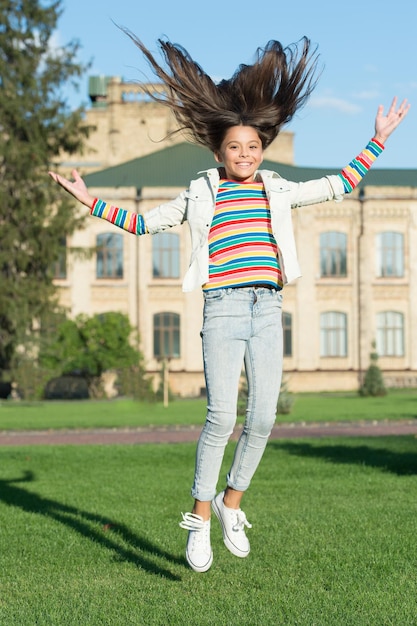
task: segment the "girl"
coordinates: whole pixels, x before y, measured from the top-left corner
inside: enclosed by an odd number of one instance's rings
[[[192,241],[192,257],[183,284],[184,291],[202,287],[204,296],[202,344],[208,403],[206,420],[197,445],[194,480],[191,493],[194,499],[193,511],[184,514],[180,526],[188,530],[185,559],[195,572],[205,572],[211,567],[213,556],[210,540],[211,507],[220,522],[226,547],[237,557],[246,557],[251,549],[244,529],[251,527],[241,507],[241,502],[261,459],[275,419],[283,365],[281,310],[283,286],[300,275],[291,220],[291,208],[332,200],[340,200],[355,187],[384,148],[385,141],[406,115],[410,106],[405,99],[398,107],[396,97],[385,116],[382,105],[377,110],[374,135],[364,150],[339,174],[299,184],[284,180],[277,173],[260,169],[264,150],[307,100],[316,83],[317,57],[306,37],[296,45],[285,48],[277,41],[271,41],[258,53],[253,65],[241,65],[230,79],[216,84],[180,46],[159,39],[166,67],[162,67],[139,39],[125,31],[140,49],[165,87],[165,94],[148,94],[169,107],[176,117],[181,130],[188,131],[192,140],[209,148],[220,166],[205,172],[175,199],[142,215],[132,213],[92,197],[77,171],[73,171],[73,182],[51,171],[51,177],[78,200],[89,208],[92,215],[106,220],[136,235],[153,234],[188,220]],[[245,421],[226,480],[226,489],[215,495],[225,448],[235,425],[238,387],[243,362],[248,382],[248,401]]]

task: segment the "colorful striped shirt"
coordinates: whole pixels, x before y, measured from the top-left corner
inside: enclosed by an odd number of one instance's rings
[[[384,151],[384,146],[373,137],[368,143],[364,150],[344,168],[338,176],[342,179],[345,193],[350,193],[361,181],[377,158]]]
[[[145,234],[147,231],[144,219],[142,215],[135,213],[116,207],[96,198],[90,211],[91,215],[104,219],[117,226],[131,233],[138,235]]]
[[[278,289],[282,288],[283,281],[279,265],[277,244],[272,232],[271,218],[268,200],[262,182],[241,183],[229,180],[221,180],[217,194],[214,214],[208,238],[209,252],[209,281],[202,287],[205,291],[222,288],[247,286],[258,283],[266,284]]]

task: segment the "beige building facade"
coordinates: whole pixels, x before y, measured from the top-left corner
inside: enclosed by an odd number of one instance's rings
[[[291,391],[347,390],[357,389],[370,362],[370,353],[376,350],[387,386],[417,386],[417,171],[380,170],[369,173],[362,185],[340,203],[334,202],[293,210],[293,219],[302,277],[284,289],[284,372]],[[170,388],[181,396],[198,396],[204,389],[200,334],[202,315],[202,292],[182,293],[181,285],[190,257],[190,241],[187,224],[155,236],[134,237],[101,220],[90,218],[85,229],[74,234],[67,247],[93,247],[98,251],[87,261],[68,253],[66,269],[57,280],[61,301],[72,317],[82,312],[90,315],[107,311],[122,311],[128,315],[133,326],[138,329],[148,371],[158,379],[162,360],[168,356]],[[184,188],[183,173],[192,178],[198,171],[200,155],[211,167],[210,156],[186,144],[181,134],[170,135],[176,125],[166,108],[149,100],[140,84],[124,84],[120,79],[94,78],[90,81],[91,104],[86,121],[94,127],[83,155],[62,159],[59,168],[65,173],[77,166],[93,194],[126,209],[141,213],[176,196]],[[282,133],[266,153],[265,167],[293,180],[316,178],[329,172],[297,168],[294,164],[292,133]]]

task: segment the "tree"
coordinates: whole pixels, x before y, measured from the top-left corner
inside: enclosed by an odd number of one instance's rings
[[[84,377],[87,381],[91,396],[96,397],[102,394],[101,381],[104,373],[111,370],[119,372],[119,378],[135,376],[137,381],[133,385],[131,380],[123,383],[133,388],[131,395],[140,395],[139,389],[144,399],[150,390],[150,382],[144,381],[145,369],[141,352],[132,345],[134,330],[125,314],[118,312],[107,312],[89,317],[81,314],[74,320],[67,319],[60,324],[48,345],[45,345],[40,354],[40,367],[49,369],[55,375],[63,376],[76,373]]]
[[[76,85],[79,78],[87,68],[75,62],[80,44],[74,40],[61,49],[53,49],[49,43],[61,12],[61,0],[46,3],[41,0],[1,0],[0,5],[0,220],[1,237],[0,258],[0,375],[11,367],[18,346],[26,346],[34,337],[34,329],[40,326],[44,313],[52,310],[57,302],[52,269],[62,252],[62,242],[82,224],[83,218],[77,215],[74,205],[47,176],[48,169],[61,152],[71,153],[82,151],[83,142],[89,130],[83,121],[83,110],[70,111],[62,94],[62,87],[70,82]]]
[[[371,396],[385,396],[387,392],[385,386],[381,369],[377,366],[378,359],[378,355],[375,350],[375,342],[372,343],[373,350],[370,354],[370,364],[365,374],[363,383],[359,390],[359,394],[364,397]]]
[[[288,389],[288,384],[284,376],[281,383],[279,398],[277,405],[277,414],[289,414],[291,413],[294,400],[293,394]],[[248,387],[246,377],[245,377],[240,387],[238,396],[237,411],[237,416],[244,416],[246,413],[248,397]]]

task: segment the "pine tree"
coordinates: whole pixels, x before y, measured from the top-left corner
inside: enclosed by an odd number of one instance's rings
[[[375,342],[372,343],[373,350],[370,354],[370,364],[365,374],[364,380],[359,390],[359,395],[366,397],[369,396],[385,396],[387,392],[384,382],[382,372],[378,365],[378,355],[375,349]]]
[[[39,325],[44,313],[53,309],[55,292],[52,268],[62,252],[62,243],[83,221],[76,213],[75,204],[49,179],[47,172],[62,151],[70,154],[81,150],[88,128],[83,121],[83,109],[71,111],[62,94],[63,87],[69,83],[75,84],[88,67],[75,63],[80,44],[74,40],[59,50],[51,46],[51,38],[62,10],[60,0],[48,3],[41,0],[0,0],[0,222],[1,236],[0,259],[0,375],[10,368],[17,346],[25,346],[33,336],[33,329]]]

